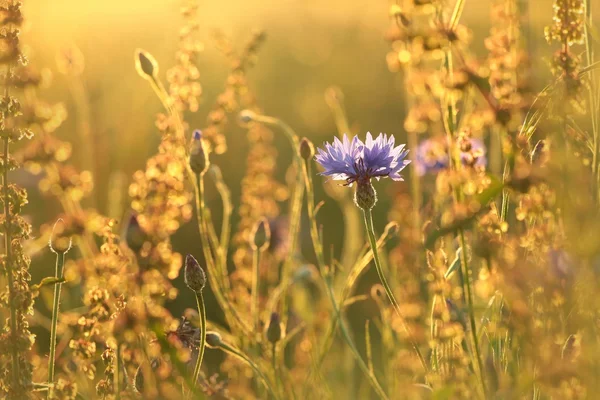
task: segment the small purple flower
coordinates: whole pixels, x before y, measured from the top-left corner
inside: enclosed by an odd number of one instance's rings
[[[423,140],[416,149],[415,166],[418,176],[422,176],[428,173],[437,173],[449,167],[448,144],[446,137],[437,137]],[[477,159],[476,166],[484,166],[488,163],[485,154],[486,150],[483,142],[478,139],[470,139],[472,152],[480,154]],[[461,151],[461,162],[466,163],[467,157],[467,153]]]
[[[395,146],[395,137],[381,134],[375,140],[368,132],[365,144],[355,135],[351,142],[346,135],[340,140],[335,138],[333,144],[325,143],[325,150],[319,148],[315,159],[324,169],[321,175],[329,176],[334,180],[345,180],[348,187],[355,182],[362,183],[368,183],[373,178],[389,177],[396,181],[403,181],[400,171],[411,162],[405,159],[408,153],[404,145]]]

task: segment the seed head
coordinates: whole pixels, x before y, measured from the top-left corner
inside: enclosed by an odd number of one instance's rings
[[[187,286],[194,292],[199,293],[203,290],[206,284],[206,275],[204,271],[200,266],[196,259],[190,254],[188,254],[185,259],[184,280]]]
[[[305,160],[310,160],[314,157],[315,153],[315,151],[314,146],[311,141],[304,137],[302,139],[300,143],[299,150],[301,157]]]
[[[159,67],[157,62],[152,55],[144,50],[140,49],[136,49],[135,54],[135,67],[138,73],[142,78],[150,80],[156,80],[157,78]]]
[[[196,130],[193,135],[191,147],[190,152],[190,156],[189,161],[190,167],[195,174],[200,175],[204,175],[208,169],[210,165],[208,154],[204,145],[203,146],[202,133],[200,130]]]

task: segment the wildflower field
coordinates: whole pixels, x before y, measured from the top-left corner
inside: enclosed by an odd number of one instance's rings
[[[266,399],[273,400],[336,399],[595,399],[600,397],[600,26],[600,0],[223,0],[219,1],[181,0],[0,0],[0,399]]]

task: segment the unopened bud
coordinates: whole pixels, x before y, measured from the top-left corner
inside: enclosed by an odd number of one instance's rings
[[[63,220],[59,218],[54,225],[51,234],[49,241],[49,246],[51,250],[55,253],[60,254],[65,254],[70,250],[72,243],[71,236],[67,237],[63,235],[65,229],[65,225]]]
[[[136,213],[131,213],[127,220],[127,224],[125,228],[125,232],[124,234],[126,243],[129,248],[136,253],[140,251],[144,244],[146,240],[146,235],[140,225]]]
[[[206,275],[204,271],[200,266],[196,259],[190,254],[188,254],[185,259],[184,280],[186,285],[194,292],[199,293],[203,290],[206,284]]]
[[[310,160],[314,157],[315,153],[314,145],[311,141],[304,137],[302,139],[300,143],[299,150],[301,157],[305,160]]]
[[[270,226],[268,222],[265,218],[261,218],[260,220],[256,222],[250,234],[250,245],[253,250],[265,251],[269,246],[271,238]]]
[[[208,154],[202,140],[202,134],[200,130],[196,130],[193,135],[191,147],[190,152],[190,156],[189,161],[190,167],[195,174],[199,175],[203,175],[208,169],[210,164]]]
[[[267,326],[266,336],[268,341],[273,344],[277,343],[282,337],[282,328],[280,318],[278,313],[274,312],[271,316],[268,327]]]
[[[380,301],[387,297],[386,296],[385,290],[383,286],[380,284],[374,284],[371,288],[370,293],[371,297],[375,300]]]
[[[244,110],[242,110],[239,115],[240,121],[244,123],[248,123],[255,120],[256,116],[256,113],[250,110],[246,109]]]
[[[145,79],[152,80],[156,80],[159,68],[157,62],[151,54],[141,49],[136,49],[135,54],[135,67],[139,75]]]
[[[205,340],[206,344],[209,348],[219,348],[222,344],[222,339],[221,335],[217,332],[213,331],[208,331],[206,334]]]
[[[377,201],[377,195],[375,190],[370,181],[362,182],[357,182],[357,186],[354,197],[354,201],[357,206],[363,210],[369,210],[373,208]]]

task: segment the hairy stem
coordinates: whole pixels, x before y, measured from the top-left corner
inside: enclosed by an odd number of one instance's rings
[[[204,199],[204,180],[202,175],[196,174],[194,183],[196,203],[197,222],[199,231],[201,238],[201,244],[205,260],[209,271],[217,271],[217,264],[215,260],[211,251],[209,241],[209,231],[207,227],[206,214]],[[252,331],[244,322],[237,313],[223,293],[223,287],[217,274],[208,273],[207,277],[217,300],[225,315],[227,322],[231,325],[236,326],[246,333]]]
[[[483,366],[479,347],[479,343],[475,318],[472,292],[470,278],[470,274],[468,262],[468,255],[464,231],[460,228],[459,233],[459,237],[460,245],[462,249],[461,254],[461,265],[465,282],[465,287],[467,291],[466,295],[469,313],[470,328],[472,339],[472,346],[474,350],[474,356],[476,359],[478,371],[484,395],[487,393]]]
[[[198,379],[200,373],[205,349],[206,323],[206,314],[205,305],[203,297],[202,292],[196,292],[196,297],[198,310],[200,321],[200,335],[198,349],[198,354],[193,374],[192,383],[193,385],[197,385]]]
[[[334,318],[339,324],[342,335],[352,352],[360,368],[375,391],[381,399],[388,399],[388,397],[375,376],[370,370],[360,355],[356,347],[343,318],[332,288],[331,274],[326,272],[326,266],[316,220],[314,213],[314,192],[312,187],[311,170],[311,161],[307,160],[304,164],[304,173],[307,197],[307,206],[310,223],[310,231],[314,249],[317,259],[320,273],[324,280],[328,297],[334,311]]]
[[[56,334],[59,311],[59,306],[62,283],[57,282],[54,287],[54,293],[52,313],[50,346],[48,370],[48,384],[53,385],[54,380],[55,364],[56,342]],[[56,259],[55,278],[58,280],[63,278],[65,254],[64,252],[57,252]],[[52,386],[51,386],[48,392],[48,398],[51,398],[52,392]]]
[[[379,277],[388,297],[401,321],[403,328],[406,332],[409,340],[425,371],[428,371],[427,363],[414,339],[412,333],[406,324],[405,320],[398,303],[393,294],[393,292],[385,276],[380,259],[374,229],[372,218],[372,211],[369,209],[364,209],[364,219],[368,238],[373,254],[374,263]]]
[[[260,269],[259,267],[260,263],[260,254],[261,250],[257,248],[253,250],[253,259],[252,268],[253,272],[252,279],[251,304],[251,314],[254,326],[255,333],[259,331],[259,305]]]

